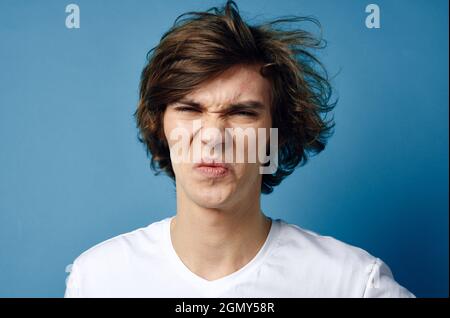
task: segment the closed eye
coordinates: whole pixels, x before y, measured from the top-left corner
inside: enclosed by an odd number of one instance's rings
[[[252,117],[256,117],[257,115],[256,113],[247,111],[238,111],[233,113],[232,114],[232,115],[247,116]]]
[[[241,110],[236,110],[238,111],[234,111],[230,112],[230,115],[244,116],[249,117],[257,117],[258,115],[257,113],[249,111]],[[198,109],[193,107],[187,106],[180,106],[175,108],[176,111],[183,112],[199,113],[202,111]]]
[[[192,107],[188,107],[182,106],[180,107],[178,107],[174,108],[178,111],[185,112],[199,112],[199,110]]]

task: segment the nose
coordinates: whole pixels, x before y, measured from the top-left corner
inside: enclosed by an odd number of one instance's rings
[[[211,148],[217,147],[224,143],[225,124],[224,121],[216,116],[211,115],[204,119],[202,119],[200,137],[202,144]]]

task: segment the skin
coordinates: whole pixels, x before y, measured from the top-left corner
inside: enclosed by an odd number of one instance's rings
[[[164,133],[171,148],[176,141],[170,139],[170,134],[175,128],[180,127],[189,130],[189,161],[172,164],[176,179],[177,213],[170,226],[172,245],[181,260],[191,272],[208,281],[215,280],[229,275],[243,267],[254,258],[264,243],[270,230],[271,222],[260,209],[260,196],[262,176],[259,172],[259,163],[230,163],[230,174],[221,178],[206,177],[198,172],[192,159],[193,146],[195,141],[205,145],[224,145],[225,128],[249,128],[253,129],[264,128],[269,129],[272,124],[270,112],[270,82],[259,74],[260,65],[238,65],[232,67],[220,75],[206,82],[200,87],[186,96],[182,100],[167,106],[163,117]],[[231,110],[230,106],[239,102],[258,101],[262,107],[243,110]],[[220,134],[205,135],[200,133],[211,127],[215,127]],[[202,127],[196,130],[192,126],[193,120],[201,119]],[[201,107],[195,107],[182,101],[195,101]],[[244,148],[245,155],[249,151],[247,142]]]

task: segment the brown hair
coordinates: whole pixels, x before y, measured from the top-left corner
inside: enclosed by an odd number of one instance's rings
[[[272,126],[278,128],[279,143],[278,156],[278,170],[273,174],[263,174],[261,192],[267,194],[297,167],[306,164],[309,154],[317,154],[325,148],[326,140],[333,134],[334,119],[326,120],[326,116],[333,108],[337,101],[331,102],[332,89],[325,69],[321,63],[309,50],[325,48],[325,41],[301,29],[284,30],[278,27],[284,23],[308,21],[320,27],[320,23],[314,18],[293,16],[281,18],[256,26],[252,26],[243,21],[236,4],[232,1],[228,1],[222,8],[215,7],[203,12],[188,12],[179,16],[172,27],[162,36],[159,44],[148,52],[147,57],[148,62],[142,72],[140,86],[140,98],[137,110],[134,114],[139,131],[138,140],[146,145],[147,155],[151,155],[151,167],[158,175],[162,170],[175,180],[175,176],[172,168],[168,144],[163,131],[163,116],[166,106],[180,99],[194,90],[207,80],[219,74],[233,65],[262,63],[261,74],[269,78],[272,84]]]

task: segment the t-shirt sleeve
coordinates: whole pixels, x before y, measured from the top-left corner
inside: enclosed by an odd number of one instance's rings
[[[65,291],[64,298],[79,298],[83,297],[81,291],[81,272],[76,260],[74,263],[70,265],[66,268],[66,272],[70,272],[67,278],[66,279],[66,287]]]
[[[395,281],[395,280],[391,271],[387,264],[385,264],[380,258],[375,258],[373,264],[369,267],[368,274],[368,278],[363,297],[366,298],[415,298],[415,295]]]

